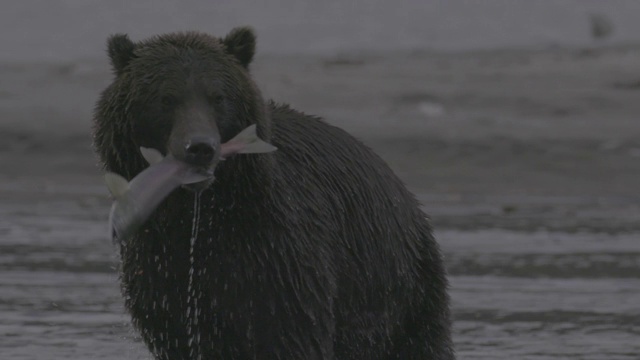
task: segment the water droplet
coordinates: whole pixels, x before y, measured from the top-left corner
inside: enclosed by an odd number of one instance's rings
[[[194,285],[194,279],[196,264],[195,265],[194,248],[195,248],[199,231],[200,211],[200,193],[195,193],[194,200],[192,227],[190,242],[189,259],[190,263],[189,274],[189,278],[187,288],[187,300],[188,304],[186,314],[187,328],[187,332],[189,336],[188,342],[190,357],[194,359],[201,359],[199,352],[200,336],[198,329],[198,319],[200,314],[200,310],[198,306],[198,302],[199,294],[196,293],[196,288]]]

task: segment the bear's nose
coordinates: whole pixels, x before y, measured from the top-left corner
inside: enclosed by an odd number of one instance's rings
[[[202,166],[207,166],[213,161],[216,150],[215,149],[215,145],[213,140],[208,138],[200,137],[196,137],[191,139],[185,148],[185,162],[193,165]]]

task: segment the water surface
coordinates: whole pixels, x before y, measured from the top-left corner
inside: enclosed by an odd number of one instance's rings
[[[640,240],[637,233],[618,233],[519,231],[490,228],[483,222],[484,229],[445,227],[437,230],[437,235],[445,254],[450,274],[455,326],[455,342],[460,359],[637,359],[640,353]],[[17,178],[0,181],[0,294],[0,347],[3,358],[18,360],[27,359],[150,359],[149,354],[132,329],[123,308],[115,266],[115,249],[108,240],[106,223],[109,207],[106,190],[96,177],[87,177],[77,183],[40,182]],[[432,213],[438,223],[437,209],[432,209]]]

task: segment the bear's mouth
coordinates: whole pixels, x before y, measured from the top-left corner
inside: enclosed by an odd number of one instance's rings
[[[195,183],[183,184],[182,187],[183,188],[190,191],[199,193],[211,186],[215,179],[214,174],[215,164],[211,164],[213,165],[207,167],[197,166],[191,166],[190,169],[191,172],[202,175],[207,177],[206,179]]]
[[[207,189],[213,183],[215,179],[213,178],[196,183],[182,185],[183,188],[190,191],[194,192],[199,193]]]

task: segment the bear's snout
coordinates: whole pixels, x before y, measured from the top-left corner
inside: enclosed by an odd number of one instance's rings
[[[220,134],[211,110],[204,103],[190,103],[178,111],[174,124],[169,137],[168,147],[169,153],[179,160],[197,167],[212,168],[218,162],[220,155]]]
[[[196,136],[189,140],[185,146],[185,150],[184,161],[192,165],[199,166],[209,166],[213,161],[217,151],[216,141],[213,138],[200,136]]]

